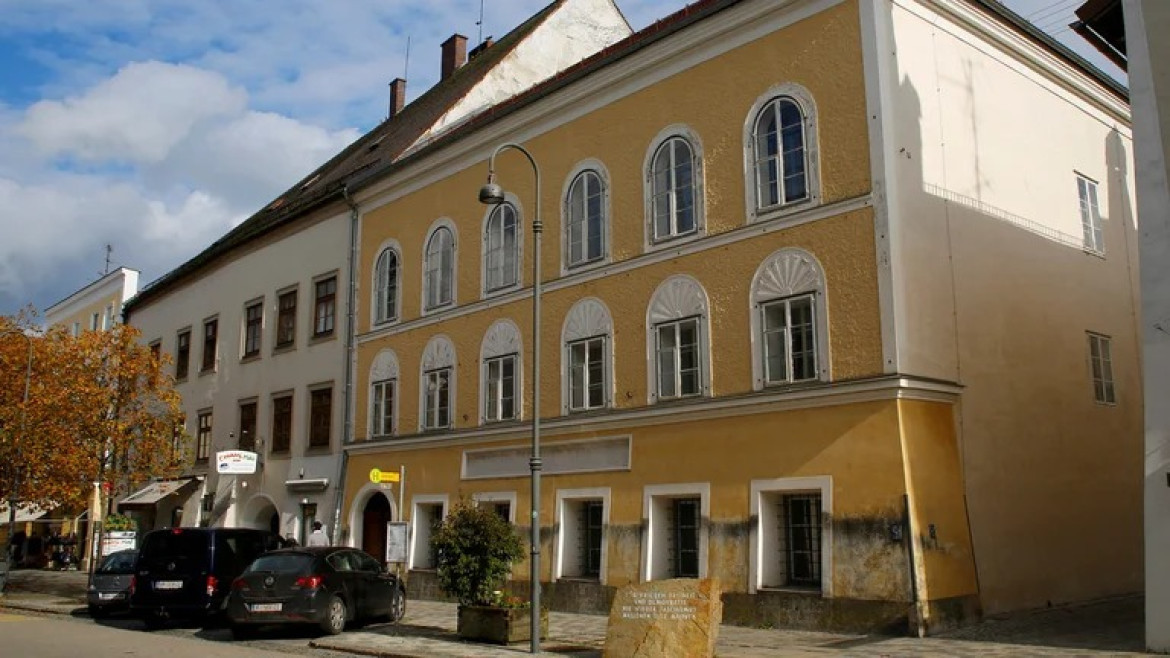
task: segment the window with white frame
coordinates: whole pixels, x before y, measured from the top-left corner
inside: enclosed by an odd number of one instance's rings
[[[599,171],[588,169],[576,175],[569,187],[566,202],[566,247],[567,265],[571,268],[601,259],[604,255],[606,223],[606,206],[604,181]]]
[[[587,298],[577,302],[567,314],[562,332],[562,341],[564,346],[563,371],[563,412],[582,411],[605,407],[611,403],[612,377],[611,366],[613,323],[608,310],[602,302],[595,298]]]
[[[510,420],[516,418],[516,373],[517,355],[511,354],[486,359],[484,363],[484,390],[485,394],[484,407],[484,419],[488,422]]]
[[[769,386],[793,384],[827,379],[827,332],[823,270],[812,255],[799,249],[785,248],[771,255],[759,268],[753,281],[751,329],[758,339],[753,342],[753,369],[756,390]]]
[[[383,349],[375,357],[369,373],[370,391],[369,413],[370,419],[368,434],[372,436],[389,436],[396,433],[397,404],[398,400],[397,389],[399,370],[396,355],[393,350]]]
[[[706,394],[709,387],[707,356],[707,340],[708,306],[706,293],[698,281],[688,275],[673,275],[662,283],[651,298],[647,313],[648,356],[654,365],[648,372],[649,402]]]
[[[567,347],[569,364],[569,406],[571,411],[582,411],[604,407],[607,403],[605,387],[606,379],[606,336],[596,336],[570,343]]]
[[[472,499],[476,506],[492,510],[502,519],[510,524],[515,524],[515,518],[516,496],[515,492],[482,492],[472,494]]]
[[[709,484],[693,485],[653,485],[646,488],[646,512],[648,516],[648,531],[647,544],[644,548],[647,552],[645,579],[650,580],[673,578],[698,578],[706,576],[706,565],[707,539],[704,524],[709,497]]]
[[[1111,355],[1111,339],[1103,335],[1088,332],[1089,351],[1091,370],[1095,401],[1103,404],[1116,404],[1116,398]]]
[[[829,551],[831,546],[830,529],[826,522],[830,515],[831,480],[827,477],[803,477],[772,480],[757,480],[752,482],[751,512],[759,524],[753,529],[749,560],[752,572],[751,591],[763,588],[808,588],[827,591],[830,581],[828,577]]]
[[[453,410],[452,408],[454,380],[454,370],[456,362],[453,344],[446,336],[435,336],[428,343],[423,353],[420,375],[420,430],[429,430],[452,427]]]
[[[397,381],[390,379],[373,382],[371,393],[371,425],[370,434],[377,436],[388,436],[394,434],[394,415]]]
[[[398,311],[399,265],[398,253],[392,248],[387,248],[382,251],[377,260],[375,268],[375,323],[382,323],[397,319]]]
[[[1104,252],[1102,221],[1099,210],[1097,190],[1098,185],[1095,181],[1078,174],[1077,179],[1079,206],[1082,223],[1084,249],[1100,253]]]
[[[668,138],[658,146],[652,158],[648,172],[650,216],[653,231],[652,238],[655,243],[695,233],[698,228],[698,197],[696,180],[699,167],[695,153],[689,140],[682,136],[676,135]]]
[[[518,218],[514,204],[504,202],[493,207],[486,222],[484,241],[484,269],[484,286],[487,293],[514,287],[518,284],[519,263]]]
[[[424,261],[424,280],[425,310],[434,309],[454,303],[454,283],[455,253],[454,236],[450,227],[440,226],[431,233],[427,242]]]
[[[557,489],[556,526],[558,533],[554,540],[554,578],[598,581],[604,584],[605,580],[606,535],[610,490],[604,487],[581,489]]]
[[[412,533],[411,568],[419,570],[433,570],[436,565],[436,557],[431,545],[431,539],[441,523],[445,515],[445,502],[428,500],[420,501],[416,498],[412,518]]]
[[[807,174],[808,166],[805,144],[805,118],[803,110],[795,99],[784,95],[767,102],[757,115],[753,132],[754,167],[757,210],[808,200],[810,194]]]

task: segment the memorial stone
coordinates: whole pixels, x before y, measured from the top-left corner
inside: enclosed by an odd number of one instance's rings
[[[604,653],[604,658],[711,658],[714,654],[722,613],[721,589],[716,579],[673,579],[629,585],[618,589],[609,617]]]

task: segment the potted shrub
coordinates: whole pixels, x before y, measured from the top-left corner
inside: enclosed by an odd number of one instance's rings
[[[505,596],[500,588],[515,563],[523,558],[525,548],[512,526],[492,509],[459,502],[432,535],[431,545],[436,557],[436,571],[440,588],[458,601],[458,634],[465,639],[505,644],[530,640],[531,609],[528,602],[516,597]],[[547,610],[541,610],[541,636],[547,635]]]

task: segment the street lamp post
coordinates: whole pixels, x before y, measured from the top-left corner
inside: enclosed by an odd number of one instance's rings
[[[15,556],[15,544],[16,510],[18,502],[18,491],[20,484],[20,459],[18,458],[12,463],[13,473],[13,482],[9,497],[8,540],[6,569],[10,574]],[[20,432],[24,434],[31,376],[33,353],[33,343],[31,338],[21,330],[15,329],[8,329],[0,333],[0,338],[10,334],[22,336],[28,344],[28,353],[24,385],[20,425]],[[6,572],[4,580],[0,583],[0,592],[6,591],[8,577]],[[16,443],[18,450],[20,444]]]
[[[540,486],[542,463],[540,455],[541,388],[540,383],[541,361],[541,250],[543,227],[541,216],[541,176],[539,167],[530,152],[520,144],[510,142],[499,145],[491,154],[488,164],[489,169],[487,182],[479,192],[480,203],[495,205],[504,202],[504,190],[495,181],[495,160],[498,154],[509,149],[518,151],[524,155],[532,167],[535,179],[535,212],[532,222],[534,245],[533,261],[532,352],[531,376],[532,398],[532,429],[530,466],[531,496],[530,620],[531,624],[530,652],[535,654],[540,652],[541,607],[540,562]]]

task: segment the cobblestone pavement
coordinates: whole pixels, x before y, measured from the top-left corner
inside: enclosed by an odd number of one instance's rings
[[[716,653],[721,658],[809,657],[826,656],[869,658],[922,658],[940,656],[960,658],[1024,658],[1122,656],[1143,655],[1143,602],[1141,597],[1128,597],[991,618],[981,623],[943,635],[926,638],[875,636],[722,626]],[[390,658],[510,658],[527,653],[528,645],[499,647],[461,642],[454,634],[456,615],[454,604],[412,600],[401,623],[374,625],[335,636],[311,639],[312,646],[327,650]],[[16,571],[9,594],[0,600],[0,606],[77,614],[84,594],[85,573]],[[550,617],[550,638],[541,644],[546,656],[593,658],[601,655],[607,619],[602,616],[551,612]]]

